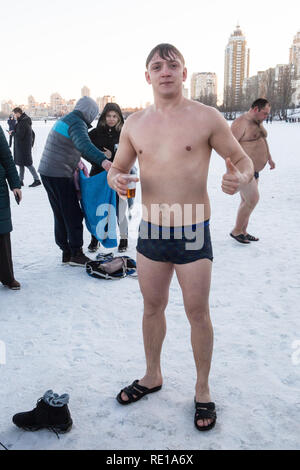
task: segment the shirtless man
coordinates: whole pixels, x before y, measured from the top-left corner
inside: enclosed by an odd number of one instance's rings
[[[230,235],[241,243],[248,244],[252,241],[258,241],[259,239],[247,233],[247,228],[250,216],[258,202],[259,198],[258,185],[259,173],[265,166],[268,161],[271,170],[275,168],[275,164],[271,157],[267,141],[267,132],[262,123],[269,115],[271,107],[268,101],[260,98],[253,102],[249,111],[236,119],[232,124],[231,129],[233,134],[247,154],[252,159],[254,166],[254,176],[250,183],[240,191],[241,201],[236,220],[236,224]]]
[[[209,295],[213,257],[209,232],[210,205],[207,190],[207,177],[212,147],[226,160],[226,172],[223,177],[222,188],[225,193],[234,194],[249,183],[253,176],[253,164],[231,133],[230,129],[220,113],[215,109],[184,98],[182,94],[182,83],[186,80],[187,74],[183,56],[175,47],[168,44],[160,44],[151,51],[147,59],[145,76],[148,83],[152,85],[155,104],[142,111],[132,114],[126,121],[121,133],[118,151],[108,175],[109,185],[118,192],[120,197],[126,197],[128,180],[139,181],[129,173],[138,155],[141,182],[143,211],[137,248],[138,279],[144,302],[143,335],[146,360],[146,372],[143,378],[135,381],[129,386],[121,390],[117,397],[119,403],[126,405],[138,400],[147,394],[160,390],[163,381],[160,363],[161,350],[166,331],[165,309],[168,301],[170,283],[175,270],[182,291],[185,310],[191,326],[191,339],[197,374],[195,393],[195,415],[194,422],[197,429],[202,431],[211,429],[216,421],[215,405],[211,400],[208,382],[213,346],[213,331],[209,313]],[[189,249],[185,232],[186,227],[192,224],[197,237],[197,229],[203,236],[203,246],[197,249]],[[180,209],[192,210],[189,217],[184,217],[185,223],[172,212],[174,206]],[[169,229],[169,240],[164,236]]]

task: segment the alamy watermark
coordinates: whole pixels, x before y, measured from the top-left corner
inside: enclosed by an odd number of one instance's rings
[[[151,204],[150,208],[141,204],[142,221],[140,226],[139,237],[142,239],[150,239],[155,240],[159,239],[168,240],[173,239],[178,240],[183,239],[185,242],[185,250],[200,250],[204,244],[204,204],[187,204],[181,205],[176,203],[171,205],[164,203],[159,204]],[[114,206],[110,204],[100,204],[96,210],[96,216],[101,217],[96,227],[96,233],[100,238],[105,239],[113,233],[117,214]],[[119,210],[118,219],[120,224],[126,215],[126,207],[122,206],[123,210]],[[193,220],[202,221],[195,224]],[[149,225],[147,221],[152,221]]]
[[[6,363],[6,346],[5,342],[0,340],[0,365],[5,365]]]

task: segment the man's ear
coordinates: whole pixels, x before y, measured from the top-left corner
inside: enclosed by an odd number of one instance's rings
[[[184,67],[183,72],[183,82],[185,82],[187,78],[187,69],[188,68]]]
[[[151,84],[151,79],[148,71],[146,69],[145,73],[145,77],[148,84]]]

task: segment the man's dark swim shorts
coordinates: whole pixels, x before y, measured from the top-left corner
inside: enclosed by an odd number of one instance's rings
[[[146,257],[154,261],[166,262],[170,262],[174,264],[186,264],[197,260],[206,258],[212,261],[213,257],[209,225],[209,220],[201,223],[189,226],[177,227],[165,227],[153,224],[142,220],[139,229],[139,236],[137,246],[137,251]]]

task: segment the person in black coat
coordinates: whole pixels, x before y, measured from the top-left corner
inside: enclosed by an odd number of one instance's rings
[[[25,167],[27,167],[34,179],[33,183],[28,187],[33,187],[41,185],[39,177],[33,165],[32,154],[33,138],[32,123],[31,118],[24,113],[21,108],[17,107],[12,111],[17,119],[17,124],[14,133],[14,158],[15,164],[19,166],[20,170],[19,175],[22,187],[24,185],[23,181],[24,179]]]
[[[9,146],[11,149],[14,133],[16,127],[17,121],[15,120],[13,115],[10,115],[8,120],[7,121],[7,122],[9,129],[8,128],[9,134]]]
[[[22,198],[21,187],[18,175],[8,144],[1,126],[0,127],[0,281],[5,286],[13,290],[20,289],[20,284],[15,280],[14,276],[11,249],[10,233],[12,230],[12,226],[9,193],[7,183],[8,182],[11,189],[20,202]]]
[[[89,132],[89,136],[94,145],[102,151],[111,162],[113,161],[116,153],[119,142],[121,130],[124,123],[124,119],[120,107],[115,103],[108,103],[104,108],[99,118],[97,126]],[[127,202],[121,199],[117,196],[117,213],[120,232],[120,241],[118,249],[119,253],[127,250],[128,244],[128,221],[126,216]],[[88,249],[91,253],[97,251],[99,244],[98,240],[93,235]],[[91,177],[103,171],[103,168],[96,165],[92,165],[90,173]]]

